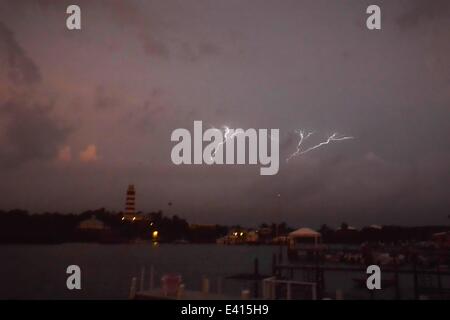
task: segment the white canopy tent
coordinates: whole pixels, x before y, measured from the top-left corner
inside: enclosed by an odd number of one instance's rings
[[[309,228],[301,228],[289,233],[288,237],[292,240],[297,239],[314,239],[314,244],[317,245],[321,237],[320,233]]]

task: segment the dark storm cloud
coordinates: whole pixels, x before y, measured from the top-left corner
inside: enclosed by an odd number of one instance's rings
[[[0,97],[0,116],[2,127],[0,134],[1,147],[0,154],[0,165],[5,168],[17,167],[32,160],[48,160],[54,158],[58,148],[68,135],[68,130],[64,128],[51,116],[52,106],[37,103],[34,89],[41,84],[41,74],[39,68],[17,41],[14,34],[4,23],[0,22],[0,62],[6,71],[6,78],[1,79],[5,86],[8,81],[11,85],[8,98]]]
[[[145,53],[150,56],[155,57],[167,59],[170,57],[170,50],[168,44],[161,40],[160,40],[153,36],[146,34],[142,35],[141,36],[142,46]]]
[[[110,6],[113,17],[117,23],[121,25],[132,26],[135,28],[144,51],[148,56],[164,59],[180,59],[190,62],[196,62],[205,58],[216,56],[221,53],[221,49],[219,45],[210,40],[202,40],[198,41],[189,36],[179,36],[173,37],[172,33],[179,33],[183,27],[179,25],[177,20],[166,21],[162,15],[151,12],[142,12],[136,3],[120,1],[112,1],[107,4]],[[168,10],[172,13],[183,11],[183,6],[178,3],[174,2],[166,4],[156,1],[151,1],[147,4],[156,11]],[[180,14],[179,20],[192,19],[196,17],[188,17]]]
[[[83,0],[79,0],[75,3],[80,6],[82,10],[82,19],[87,24],[91,22],[91,19],[103,17],[103,18],[112,19],[116,26],[130,28],[136,33],[141,45],[143,51],[150,57],[166,60],[171,59],[177,59],[190,62],[197,62],[209,57],[213,57],[219,55],[222,51],[218,43],[216,43],[211,39],[192,39],[192,36],[183,35],[179,36],[178,33],[184,29],[178,22],[178,20],[185,21],[192,18],[181,14],[177,14],[178,19],[167,21],[160,12],[170,12],[171,14],[183,11],[185,4],[174,2],[169,2],[166,4],[160,1],[148,1],[144,4],[134,1],[110,0],[101,0],[95,1]],[[64,12],[66,7],[74,3],[72,1],[64,0],[60,1],[50,0],[25,0],[21,1],[7,0],[6,4],[8,8],[14,8],[14,11],[24,11],[31,7],[38,8],[44,11],[49,10]],[[92,9],[101,15],[99,16],[90,16],[85,12],[90,12]],[[147,6],[151,9],[146,11],[141,10],[143,6]]]
[[[199,42],[192,40],[166,40],[162,37],[152,34],[145,30],[142,30],[139,37],[141,40],[143,51],[149,56],[164,59],[178,59],[187,62],[194,62],[203,61],[204,59],[217,56],[221,54],[222,50],[220,46],[210,41],[199,41]]]
[[[218,56],[221,52],[221,48],[218,46],[210,42],[201,42],[195,45],[187,42],[184,42],[179,45],[178,52],[178,56],[183,60],[190,62],[196,62],[204,59],[210,57]]]
[[[53,8],[64,8],[64,1],[60,1],[50,0],[24,0],[20,1],[12,0],[4,0],[1,4],[5,6],[7,8],[12,8],[15,10],[26,10],[30,8],[48,9]],[[73,4],[69,1],[65,1],[67,3],[66,8],[69,4]]]
[[[64,141],[68,134],[69,130],[60,125],[56,120],[51,117],[51,106],[33,105],[29,106],[20,104],[17,102],[8,102],[0,106],[0,115],[6,122],[6,128],[4,128],[3,144],[0,153],[0,162],[3,166],[10,167],[16,167],[33,160],[47,160],[54,159],[58,149]]]
[[[119,106],[120,102],[119,99],[108,94],[107,90],[101,85],[100,85],[95,89],[94,96],[94,107],[100,110],[109,110]]]
[[[449,118],[449,8],[445,1],[381,1],[383,30],[370,32],[365,27],[367,1],[292,0],[166,1],[78,0],[82,10],[83,31],[70,33],[64,29],[65,8],[71,1],[23,1],[1,1],[0,15],[14,32],[1,44],[18,50],[3,50],[4,62],[9,68],[6,52],[15,52],[19,76],[0,75],[13,84],[11,90],[0,87],[0,94],[8,93],[0,105],[2,163],[23,163],[32,160],[53,158],[60,144],[72,150],[72,162],[43,165],[39,161],[8,173],[0,206],[6,208],[28,205],[30,210],[44,210],[75,211],[103,206],[117,210],[123,209],[123,191],[129,183],[137,184],[139,211],[162,209],[171,200],[181,216],[202,223],[238,223],[254,225],[264,221],[287,220],[290,224],[317,226],[323,223],[338,225],[344,220],[352,224],[378,223],[445,223],[450,205],[447,193],[450,186],[448,137],[450,133]],[[192,120],[202,120],[205,127],[280,128],[280,173],[273,177],[260,177],[256,166],[173,166],[170,160],[170,133],[177,128],[192,128]],[[295,151],[298,140],[295,129],[315,131],[313,144],[335,131],[357,139],[327,146],[286,163],[287,156]],[[100,161],[80,165],[77,155],[92,143],[99,149]],[[63,98],[54,104],[47,103],[49,91]],[[77,124],[76,131],[67,131],[64,121]],[[281,211],[276,201],[278,192],[282,194]],[[42,186],[52,189],[55,193],[44,193]]]
[[[450,19],[450,1],[446,0],[435,0],[431,1],[425,0],[411,0],[404,3],[404,11],[397,20],[400,26],[404,28],[415,27],[422,23],[444,19]]]
[[[35,64],[28,56],[23,49],[18,43],[13,33],[4,23],[0,21],[0,56],[1,62],[5,67],[6,73],[10,81],[15,84],[24,85],[31,85],[41,81],[41,76],[39,68]]]

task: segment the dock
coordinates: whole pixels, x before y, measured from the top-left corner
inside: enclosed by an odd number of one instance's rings
[[[134,300],[237,300],[241,297],[235,297],[217,293],[206,293],[199,291],[185,290],[183,293],[176,296],[167,296],[163,294],[162,289],[154,289],[150,290],[140,291],[135,294]]]
[[[242,290],[239,296],[234,296],[222,293],[222,278],[218,279],[216,292],[211,292],[210,287],[210,279],[205,276],[202,277],[201,282],[201,290],[187,290],[184,283],[178,283],[176,289],[165,287],[154,287],[154,280],[155,272],[153,266],[151,266],[150,271],[148,288],[145,288],[145,267],[142,267],[139,282],[139,289],[138,286],[138,278],[134,276],[131,280],[129,299],[134,300],[234,300],[245,299],[243,300],[251,299],[251,295],[250,290]]]

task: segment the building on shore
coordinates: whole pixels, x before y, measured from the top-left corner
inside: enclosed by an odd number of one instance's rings
[[[95,215],[93,215],[88,219],[84,220],[80,222],[77,228],[82,231],[104,231],[109,229],[109,227],[105,225],[102,221],[97,219]]]
[[[326,247],[322,244],[322,234],[309,228],[300,228],[288,234],[288,254],[289,260],[293,261],[297,260],[306,259],[310,259],[314,257],[317,253],[321,253]]]
[[[73,239],[78,242],[87,242],[110,243],[120,243],[124,240],[117,232],[106,223],[98,218],[94,215],[92,215],[87,219],[83,220],[79,223],[74,231]]]
[[[228,234],[216,240],[217,245],[218,244],[233,245],[245,244],[246,242],[246,233],[244,230],[238,229],[231,229]]]
[[[232,229],[228,234],[216,240],[216,244],[235,245],[248,244],[253,245],[260,244],[260,238],[258,230],[250,230],[236,229]]]

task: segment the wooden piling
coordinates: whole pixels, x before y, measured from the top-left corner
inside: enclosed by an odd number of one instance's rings
[[[218,277],[217,282],[217,292],[218,294],[222,294],[222,277]]]
[[[150,275],[149,284],[149,288],[151,291],[154,287],[154,267],[152,264],[150,267]]]
[[[139,290],[142,291],[144,290],[144,286],[145,272],[145,267],[142,267],[141,270],[140,277],[140,281]]]
[[[438,290],[439,294],[442,299],[443,296],[443,288],[442,284],[441,271],[440,264],[438,264],[437,269],[437,274]]]
[[[255,299],[258,298],[259,288],[258,284],[259,282],[259,262],[258,258],[255,258],[254,261],[254,289],[253,296]]]
[[[400,300],[400,286],[399,281],[398,264],[398,259],[396,254],[394,257],[394,276],[395,288],[395,292],[396,300]]]
[[[272,276],[275,276],[276,275],[277,267],[276,255],[275,252],[272,256]]]
[[[137,282],[137,278],[135,277],[133,277],[131,281],[130,291],[129,298],[130,299],[134,299],[136,295],[137,287],[136,289]]]
[[[250,290],[242,290],[241,293],[241,299],[244,300],[249,300],[250,298]]]
[[[417,263],[417,256],[418,255],[414,254],[413,259],[413,275],[414,293],[414,299],[417,300],[419,299],[418,280]]]
[[[205,276],[203,276],[202,279],[202,293],[207,294],[209,293],[210,289],[209,279]]]

